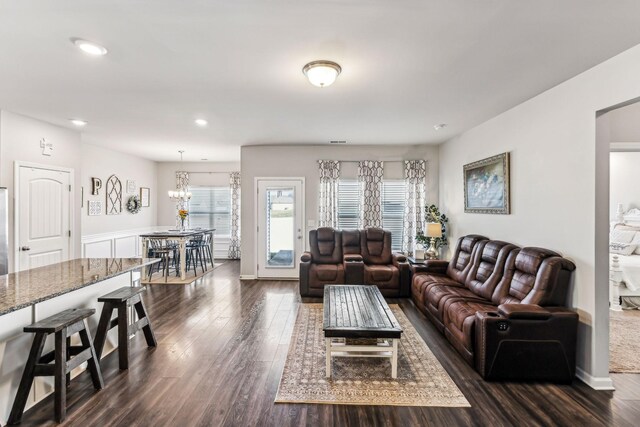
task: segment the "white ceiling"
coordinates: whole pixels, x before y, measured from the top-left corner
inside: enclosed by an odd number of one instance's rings
[[[0,107],[72,128],[66,119],[76,117],[90,121],[83,131],[85,141],[161,161],[176,161],[178,148],[186,150],[185,160],[238,160],[241,145],[266,144],[316,144],[339,138],[353,144],[388,144],[439,143],[635,45],[640,43],[640,0],[269,0],[102,0],[28,1],[0,1]],[[321,89],[309,84],[300,71],[305,63],[321,58],[339,62],[344,71],[332,87]],[[109,49],[107,57],[86,57],[67,40],[74,36],[99,42]],[[208,118],[209,126],[203,130],[192,123],[196,117]],[[434,124],[449,123],[449,127],[435,132]]]

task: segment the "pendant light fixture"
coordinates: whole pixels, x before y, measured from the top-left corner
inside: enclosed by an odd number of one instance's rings
[[[190,200],[192,196],[191,192],[187,191],[183,188],[178,188],[177,186],[176,190],[168,190],[168,196],[172,199],[186,201]],[[180,156],[180,161],[181,169],[183,169],[182,164],[183,166],[183,156],[184,150],[179,150]]]
[[[334,62],[325,60],[319,60],[308,63],[304,66],[302,71],[312,85],[319,87],[325,87],[334,83],[337,77],[342,72],[340,65]]]

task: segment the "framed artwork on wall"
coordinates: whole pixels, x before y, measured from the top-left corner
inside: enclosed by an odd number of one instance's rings
[[[89,200],[88,203],[88,215],[91,216],[97,216],[102,214],[102,202],[100,201],[93,201]]]
[[[127,194],[131,194],[135,193],[135,181],[133,180],[127,180],[126,183]]]
[[[465,213],[471,213],[498,214],[510,214],[510,172],[509,153],[507,152],[465,165],[463,166],[464,179],[464,191]]]
[[[149,207],[150,205],[150,189],[146,187],[141,187],[140,190],[140,198],[142,206],[143,207]]]

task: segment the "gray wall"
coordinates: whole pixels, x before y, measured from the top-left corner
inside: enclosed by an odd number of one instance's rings
[[[594,387],[610,387],[608,368],[608,249],[606,239],[608,227],[608,184],[609,140],[604,120],[596,143],[596,112],[640,96],[640,46],[631,49],[537,96],[441,145],[440,150],[440,206],[450,217],[449,228],[453,239],[469,233],[476,233],[526,246],[541,246],[559,251],[577,264],[571,304],[580,314],[578,375]],[[464,164],[506,151],[511,152],[511,181],[512,215],[485,215],[464,213],[462,169]]]
[[[157,187],[157,163],[153,161],[92,145],[82,144],[82,159],[81,184],[84,188],[85,203],[81,213],[82,223],[82,236],[151,227],[156,226],[157,207],[157,200],[154,193]],[[123,186],[123,212],[119,215],[88,216],[87,200],[93,200],[103,201],[103,210],[106,197],[106,183],[108,178],[114,174],[119,178]],[[151,191],[150,208],[143,207],[138,214],[130,214],[126,209],[126,203],[129,197],[135,194],[139,195],[139,187],[148,187]],[[98,196],[91,195],[91,177],[101,178],[103,186]],[[127,180],[135,180],[136,188],[135,193],[127,193]]]
[[[0,114],[0,186],[7,187],[9,203],[9,270],[13,271],[15,255],[13,248],[14,240],[14,161],[20,161],[74,169],[74,208],[71,212],[73,220],[72,236],[73,242],[73,257],[80,257],[81,217],[80,207],[81,157],[81,138],[80,133],[25,116],[2,110]],[[53,144],[54,148],[51,156],[43,156],[40,141],[43,137]]]
[[[427,184],[427,201],[436,203],[438,199],[438,146],[425,145],[363,146],[351,145],[343,146],[326,145],[308,146],[246,146],[241,148],[242,193],[242,210],[241,214],[242,248],[241,275],[252,276],[256,274],[255,269],[254,249],[256,244],[255,203],[254,177],[305,177],[305,226],[309,220],[317,221],[318,189],[319,181],[317,160],[372,160],[393,161],[417,159],[427,160],[428,175]],[[401,163],[388,163],[385,167],[385,177],[390,178],[402,178]],[[342,168],[342,177],[356,177],[356,164],[345,163]]]
[[[162,162],[158,164],[157,173],[158,173],[156,198],[157,214],[157,225],[162,226],[175,226],[176,208],[176,203],[168,197],[167,192],[176,188],[176,182],[175,175],[176,171],[203,172],[201,173],[193,173],[190,177],[190,184],[195,185],[225,186],[229,184],[229,177],[228,172],[240,171],[240,163],[236,162],[185,162],[181,164],[180,162]]]

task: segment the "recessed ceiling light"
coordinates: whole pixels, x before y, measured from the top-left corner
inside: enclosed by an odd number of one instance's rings
[[[207,161],[209,159],[205,158],[200,159],[203,161]]]
[[[87,125],[88,122],[83,120],[77,119],[69,119],[70,122],[76,126],[81,127]]]
[[[207,120],[203,119],[197,119],[193,122],[195,122],[195,124],[201,127],[203,127],[207,126],[208,123]]]
[[[448,124],[443,123],[441,124],[434,125],[434,129],[437,131],[442,129],[448,126],[446,125]]]
[[[319,87],[325,87],[334,83],[337,77],[342,72],[340,65],[332,61],[320,60],[311,62],[305,65],[302,70],[304,74],[312,85]]]
[[[102,56],[107,54],[108,50],[104,47],[94,42],[93,42],[78,38],[70,38],[71,42],[77,47],[84,52],[91,55],[96,56]]]

